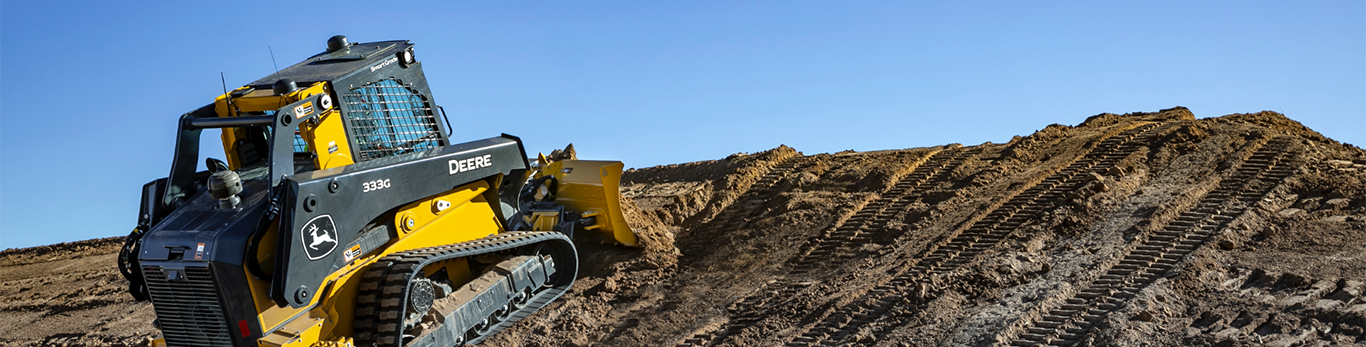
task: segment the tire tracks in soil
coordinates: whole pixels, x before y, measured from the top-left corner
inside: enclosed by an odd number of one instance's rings
[[[1009,330],[1019,332],[1019,336],[1003,335],[998,341],[1008,340],[1010,346],[1069,346],[1084,338],[1095,325],[1120,308],[1157,279],[1179,271],[1178,266],[1189,254],[1217,235],[1231,221],[1259,203],[1263,197],[1299,167],[1301,156],[1292,137],[1282,136],[1272,139],[1258,149],[1236,169],[1234,174],[1222,180],[1216,188],[1201,198],[1199,202],[1162,228],[1140,241],[1115,265],[1086,287],[1070,295],[1060,307],[1039,309],[1048,313],[1020,329]]]
[[[1032,186],[1011,196],[1003,197],[1006,201],[945,243],[930,252],[915,265],[901,270],[889,281],[874,288],[849,304],[842,306],[826,317],[816,317],[820,321],[805,328],[796,339],[789,342],[788,346],[831,345],[840,342],[855,332],[886,316],[892,308],[912,304],[905,298],[913,298],[922,302],[926,301],[932,286],[978,258],[982,254],[997,247],[1020,226],[1037,215],[1066,201],[1070,194],[1088,184],[1086,173],[1104,172],[1178,122],[1139,123],[1106,137],[1070,163]]]
[[[706,237],[713,237],[725,231],[744,228],[755,213],[762,209],[770,196],[776,193],[777,183],[793,172],[799,172],[816,164],[808,157],[794,156],[785,159],[774,165],[751,186],[749,190],[739,196],[734,203],[726,208],[710,221],[704,231]]]
[[[871,242],[874,235],[889,232],[885,226],[911,204],[925,195],[924,187],[934,187],[949,181],[950,173],[968,160],[977,156],[984,150],[981,146],[931,151],[925,154],[905,167],[894,184],[879,192],[876,198],[838,220],[835,225],[805,245],[799,255],[788,262],[786,268],[793,269],[783,278],[732,304],[727,310],[733,315],[731,319],[717,329],[693,335],[677,345],[681,347],[696,346],[708,346],[725,341],[731,334],[752,326],[768,314],[770,309],[792,297],[798,291],[808,286],[812,282],[793,280],[798,276],[804,276],[822,265],[835,266],[853,258],[858,253],[850,251],[858,246]]]
[[[1313,341],[1323,341],[1329,344],[1359,341],[1366,337],[1362,330],[1366,325],[1366,283],[1359,279],[1327,277],[1317,279],[1292,273],[1280,273],[1256,268],[1252,269],[1234,269],[1243,275],[1227,280],[1218,286],[1220,290],[1242,298],[1237,306],[1208,307],[1190,316],[1195,318],[1185,326],[1188,344],[1197,344],[1208,338],[1243,333],[1255,335],[1258,341],[1273,345],[1324,345]],[[1315,320],[1321,323],[1316,329],[1294,328]]]

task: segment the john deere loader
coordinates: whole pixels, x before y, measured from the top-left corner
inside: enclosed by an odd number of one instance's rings
[[[412,43],[405,41],[350,43],[343,35],[328,39],[327,50],[269,76],[218,96],[214,102],[182,115],[170,175],[144,185],[138,221],[120,255],[119,264],[134,297],[152,302],[162,336],[154,343],[174,346],[451,346],[478,343],[557,299],[575,280],[578,265],[574,239],[634,246],[637,238],[623,220],[617,198],[622,162],[528,157],[519,138],[507,135],[459,143],[450,136],[486,131],[492,123],[469,119],[452,125],[435,104]],[[206,129],[220,129],[225,159],[199,158],[200,133]],[[202,159],[208,170],[196,171]]]

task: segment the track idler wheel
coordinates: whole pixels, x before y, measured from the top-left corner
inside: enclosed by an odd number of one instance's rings
[[[405,326],[410,328],[421,322],[422,317],[426,315],[438,297],[437,293],[438,289],[431,279],[425,278],[418,278],[409,283],[409,291],[408,302],[406,313]]]
[[[519,253],[523,255],[536,255],[548,260],[547,263],[555,264],[555,268],[562,269],[550,275],[544,286],[551,287],[571,284],[577,277],[577,270],[578,268],[576,251],[569,244],[549,243],[542,243],[524,248]]]

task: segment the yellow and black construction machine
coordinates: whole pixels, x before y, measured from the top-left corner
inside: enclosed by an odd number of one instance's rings
[[[576,279],[578,260],[574,240],[635,246],[636,237],[623,218],[617,195],[622,162],[576,160],[570,156],[528,158],[519,138],[507,135],[454,144],[450,135],[486,129],[495,123],[470,119],[452,126],[433,98],[411,42],[403,41],[351,43],[342,35],[327,41],[327,51],[217,97],[212,103],[182,115],[170,175],[144,185],[139,220],[120,254],[119,265],[134,297],[152,302],[162,336],[154,343],[175,346],[447,346],[479,343],[561,296]],[[202,158],[208,170],[198,172],[200,133],[207,128],[221,131],[225,160]]]

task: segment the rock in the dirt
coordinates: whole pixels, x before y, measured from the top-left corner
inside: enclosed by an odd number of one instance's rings
[[[603,290],[610,293],[615,292],[618,288],[616,281],[609,277],[604,280],[603,285]]]
[[[1116,167],[1112,167],[1107,171],[1107,175],[1114,177],[1121,177],[1125,175],[1126,173],[1125,171],[1122,167],[1118,166],[1114,166]]]
[[[1346,209],[1351,201],[1346,198],[1337,198],[1335,199],[1331,199],[1324,202],[1325,207],[1327,207],[1338,210]]]
[[[1154,317],[1153,313],[1149,311],[1142,311],[1133,317],[1133,319],[1145,322],[1149,322],[1153,321]]]
[[[1231,250],[1237,247],[1236,243],[1230,240],[1222,240],[1218,242],[1218,246],[1222,249],[1227,250]]]

